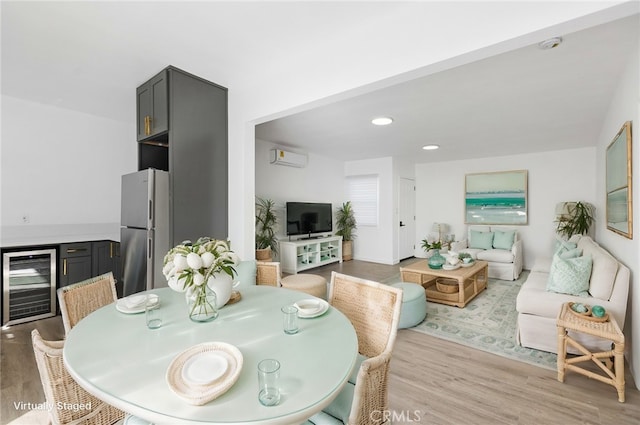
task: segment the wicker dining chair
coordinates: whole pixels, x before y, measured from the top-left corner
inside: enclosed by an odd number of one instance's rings
[[[99,308],[117,301],[117,295],[114,278],[112,272],[108,273],[73,284],[59,288],[57,291],[58,298],[65,331],[67,333],[81,320],[89,314]]]
[[[387,385],[390,361],[396,337],[402,302],[402,293],[400,289],[368,280],[332,272],[329,293],[329,303],[348,317],[355,329],[358,338],[359,362],[345,387],[333,402],[321,412],[308,420],[307,424],[319,424],[341,423],[352,425],[371,425],[372,421],[378,424],[388,424],[385,414],[388,410],[388,392]]]
[[[68,372],[64,365],[62,356],[63,352],[64,341],[45,341],[36,328],[31,332],[34,353],[44,392],[51,420],[54,425],[73,424],[92,425],[113,424],[125,419],[125,413],[93,396],[80,387]],[[78,408],[65,408],[65,406],[78,406]]]
[[[281,271],[279,262],[272,262],[256,261],[256,285],[267,285],[271,286],[280,287],[281,285]]]

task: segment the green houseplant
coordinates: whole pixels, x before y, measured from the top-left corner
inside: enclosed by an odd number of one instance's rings
[[[441,269],[446,262],[446,258],[441,255],[439,251],[442,249],[442,241],[438,240],[430,243],[427,237],[421,241],[421,247],[430,255],[428,259],[428,264],[431,269]]]
[[[588,203],[578,202],[565,202],[562,206],[562,211],[560,211],[556,220],[557,225],[556,229],[556,233],[568,239],[577,234],[582,235],[588,234],[591,227],[594,221],[594,209],[592,205]]]
[[[277,217],[274,210],[276,204],[270,199],[256,198],[256,213],[255,218],[256,234],[255,238],[256,246],[256,259],[262,261],[272,261],[272,253],[277,254],[277,239],[275,235],[275,227],[277,224]]]
[[[427,238],[426,238],[421,241],[421,247],[427,252],[433,249],[442,249],[442,242],[440,241],[429,242]]]
[[[336,235],[342,236],[343,240],[342,241],[343,247],[342,251],[343,255],[343,260],[346,261],[352,260],[353,247],[352,242],[355,237],[354,232],[357,226],[353,208],[350,201],[347,201],[338,208],[336,214],[336,226],[337,228]]]

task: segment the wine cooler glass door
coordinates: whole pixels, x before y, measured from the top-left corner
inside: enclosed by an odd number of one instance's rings
[[[56,312],[56,249],[45,249],[3,252],[3,308],[2,321],[3,325],[21,323],[38,319],[55,316]]]

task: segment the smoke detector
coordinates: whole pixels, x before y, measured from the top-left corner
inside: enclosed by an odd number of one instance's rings
[[[538,47],[543,50],[547,50],[552,49],[560,45],[563,41],[561,37],[554,37],[543,41],[538,44]]]

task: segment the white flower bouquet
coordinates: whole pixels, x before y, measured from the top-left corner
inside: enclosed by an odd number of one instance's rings
[[[217,282],[221,282],[221,277],[228,275],[229,295],[231,291],[231,282],[236,272],[234,268],[239,262],[237,255],[230,248],[230,242],[203,237],[192,244],[189,240],[173,248],[165,255],[163,273],[168,282],[170,288],[178,292],[186,292],[186,296],[189,307],[189,316],[191,320],[198,322],[205,322],[215,319],[218,314],[216,309],[225,304],[229,297],[219,300],[215,288]]]
[[[238,264],[239,260],[236,254],[230,250],[230,242],[203,237],[192,244],[189,240],[184,242],[171,249],[164,257],[163,273],[170,287],[175,291],[182,292],[193,286],[200,287],[217,273],[225,273],[233,278],[236,273],[234,267]]]

